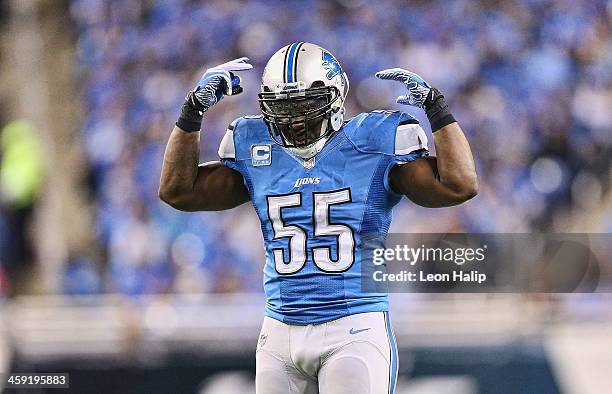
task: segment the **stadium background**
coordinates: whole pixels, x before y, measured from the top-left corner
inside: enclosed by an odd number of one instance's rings
[[[256,69],[242,74],[245,94],[227,99],[205,116],[201,161],[215,160],[218,144],[229,122],[241,114],[258,112],[256,97],[263,65],[274,51],[292,41],[313,41],[333,51],[352,81],[347,106],[349,115],[376,108],[394,108],[402,87],[372,78],[378,69],[397,66],[417,71],[445,93],[470,142],[477,161],[482,191],[476,198],[457,208],[429,210],[404,202],[396,208],[391,232],[612,232],[611,156],[612,126],[612,2],[603,0],[431,1],[191,1],[13,0],[0,3],[0,292],[0,371],[71,371],[73,392],[155,393],[160,392],[247,393],[252,392],[253,355],[263,308],[261,281],[262,248],[257,219],[249,204],[224,213],[179,213],[157,200],[157,188],[164,146],[185,94],[206,68],[239,56],[249,56]],[[393,295],[393,317],[402,354],[398,393],[602,393],[612,382],[612,298],[608,295],[411,295]],[[429,128],[422,111],[411,111]]]

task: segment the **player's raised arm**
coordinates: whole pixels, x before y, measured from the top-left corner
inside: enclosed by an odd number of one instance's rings
[[[247,58],[240,58],[207,70],[198,83],[195,89],[188,94],[179,117],[169,139],[165,152],[160,181],[159,196],[162,200],[177,209],[187,211],[212,210],[221,210],[233,208],[249,200],[249,196],[240,173],[223,165],[219,161],[198,165],[199,155],[200,130],[204,113],[226,95],[239,94],[242,90],[239,77],[234,75],[233,71],[240,71],[252,68]]]
[[[424,157],[402,165],[395,166],[390,172],[389,177],[390,185],[395,191],[404,195],[417,204],[427,207],[445,207],[459,204],[468,200],[478,194],[478,182],[472,152],[463,132],[450,112],[442,94],[436,89],[431,87],[418,75],[406,70],[395,68],[381,71],[375,74],[378,78],[395,80],[405,83],[408,89],[407,95],[398,97],[397,103],[416,106],[424,109],[430,122],[436,149],[436,157]]]

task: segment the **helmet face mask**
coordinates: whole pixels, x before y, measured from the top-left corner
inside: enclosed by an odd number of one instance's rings
[[[287,147],[302,147],[310,145],[331,134],[334,130],[328,126],[333,110],[332,106],[340,99],[340,93],[335,86],[324,86],[321,81],[321,87],[316,87],[306,90],[292,90],[286,89],[280,93],[264,92],[259,94],[260,107],[272,137],[277,144]]]
[[[262,79],[262,90],[258,97],[261,111],[271,137],[275,143],[288,148],[303,148],[311,146],[318,142],[325,143],[326,138],[343,126],[344,100],[348,91],[348,80],[336,59],[326,50],[316,45],[308,43],[293,43],[282,48],[273,55],[266,65]]]

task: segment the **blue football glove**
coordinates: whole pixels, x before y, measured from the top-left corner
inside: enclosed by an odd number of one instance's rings
[[[176,124],[180,128],[185,131],[189,132],[200,131],[202,119],[204,112],[217,103],[226,95],[235,95],[244,91],[240,85],[241,81],[240,77],[234,74],[234,72],[252,69],[252,65],[248,63],[249,59],[245,57],[242,57],[208,69],[201,78],[194,89],[188,93],[185,99],[180,116]]]
[[[222,99],[226,95],[233,95],[241,93],[243,90],[240,84],[242,79],[233,73],[235,71],[240,71],[252,69],[252,65],[248,63],[249,59],[245,57],[242,57],[211,68],[206,71],[197,84],[193,91],[193,95],[200,108],[198,108],[201,112],[205,112],[211,107]]]
[[[386,80],[393,80],[401,82],[405,84],[408,90],[407,95],[397,97],[396,102],[400,104],[415,106],[423,109],[425,101],[431,90],[431,86],[421,77],[417,74],[401,68],[392,68],[379,71],[374,75],[379,78]]]
[[[405,84],[407,88],[407,94],[397,97],[396,102],[400,104],[415,106],[423,109],[430,121],[432,133],[447,125],[456,121],[450,111],[443,95],[438,89],[432,87],[421,77],[417,74],[407,70],[399,68],[392,68],[378,71],[375,76],[381,79],[398,81]]]

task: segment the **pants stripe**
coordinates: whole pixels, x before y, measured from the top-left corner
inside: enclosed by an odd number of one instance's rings
[[[392,330],[391,325],[388,314],[388,312],[384,312],[385,322],[390,351],[390,361],[389,384],[389,394],[393,394],[395,392],[395,388],[397,379],[398,367],[398,359],[396,342],[394,334]]]

